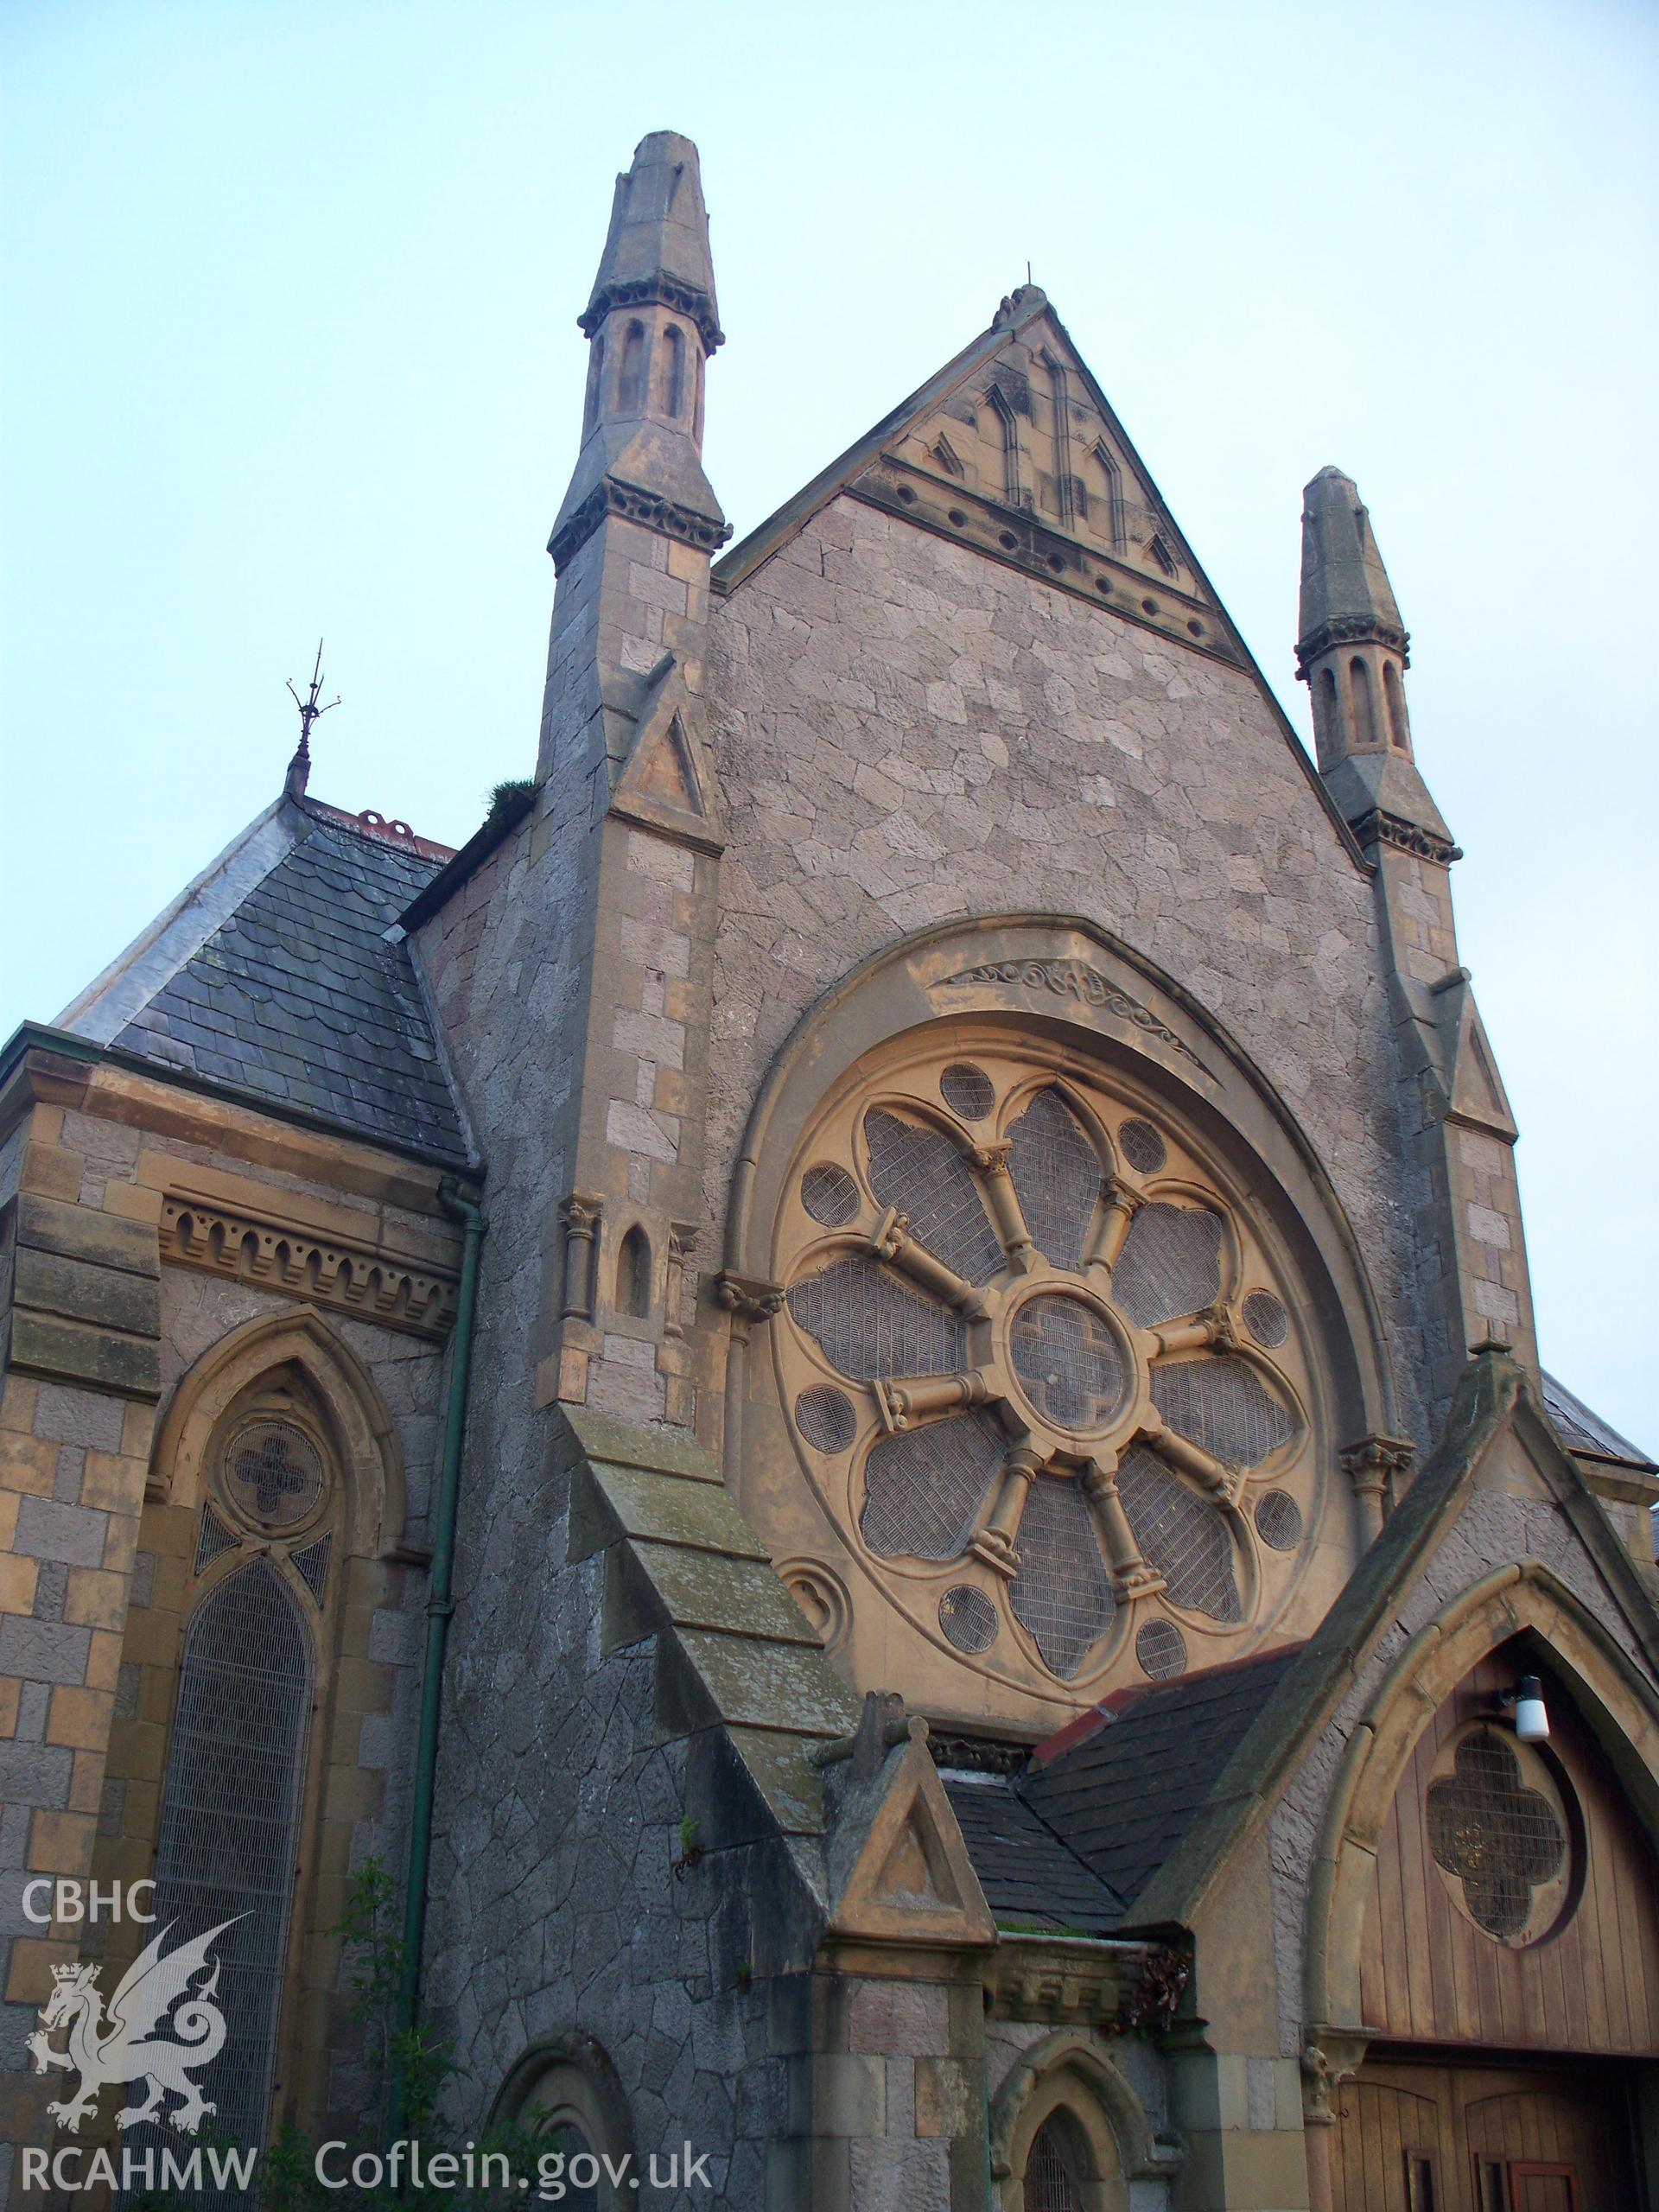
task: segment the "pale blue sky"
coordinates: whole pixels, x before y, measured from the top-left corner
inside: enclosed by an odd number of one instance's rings
[[[728,7],[351,0],[7,0],[0,16],[3,108],[5,944],[0,1027],[52,1016],[276,791],[295,731],[283,679],[305,672],[320,630],[344,705],[321,726],[314,790],[460,842],[493,781],[532,766],[552,572],[542,548],[574,456],[585,349],[576,332],[618,170],[646,130],[674,127],[700,142],[728,342],[709,377],[708,467],[741,533],[976,333],[1031,260],[1299,727],[1306,696],[1292,679],[1300,486],[1327,461],[1357,478],[1414,638],[1413,709],[1421,765],[1468,856],[1455,873],[1462,944],[1524,1133],[1520,1163],[1545,1360],[1608,1417],[1659,1449],[1659,1363],[1652,1349],[1652,962],[1655,237],[1659,10],[1616,0],[1414,4]]]

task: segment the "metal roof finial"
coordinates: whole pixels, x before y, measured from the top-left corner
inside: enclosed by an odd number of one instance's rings
[[[320,639],[308,696],[302,699],[290,678],[286,684],[300,713],[301,739],[288,766],[285,785],[286,796],[297,800],[306,791],[310,766],[309,736],[315,721],[341,702],[339,696],[326,704],[319,704],[319,696],[323,684],[321,672],[322,642]]]

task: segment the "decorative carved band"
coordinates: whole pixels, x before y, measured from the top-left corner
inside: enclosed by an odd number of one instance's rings
[[[1353,833],[1362,849],[1380,842],[1444,866],[1463,858],[1463,849],[1452,841],[1380,809],[1374,809],[1351,823]]]
[[[1313,664],[1334,647],[1349,645],[1376,644],[1399,653],[1404,664],[1408,666],[1409,634],[1402,627],[1385,623],[1369,614],[1346,614],[1330,618],[1297,642],[1297,677],[1306,682]]]
[[[733,536],[732,525],[693,509],[666,499],[659,494],[607,476],[601,482],[552,537],[548,547],[558,574],[570,557],[610,515],[616,515],[712,553]]]
[[[1030,990],[1045,990],[1109,1013],[1154,1037],[1192,1064],[1212,1082],[1211,1072],[1180,1038],[1145,1006],[1089,964],[1073,960],[1031,959],[985,963],[944,979],[946,987],[1014,983]]]
[[[446,1272],[419,1269],[377,1252],[372,1245],[345,1242],[183,1195],[163,1198],[161,1232],[162,1259],[276,1289],[320,1306],[352,1313],[391,1327],[435,1338],[447,1335],[454,1318],[457,1277]]]
[[[1095,1942],[1004,1931],[982,1970],[993,2018],[1096,2027],[1113,2033],[1167,2030],[1175,2015],[1191,1970],[1184,1953],[1166,1944],[1129,1942]]]
[[[578,326],[590,339],[610,313],[619,308],[656,304],[683,315],[696,324],[706,353],[710,353],[724,342],[724,334],[719,329],[712,299],[704,289],[660,271],[642,278],[613,281],[596,291],[588,308],[578,319]]]

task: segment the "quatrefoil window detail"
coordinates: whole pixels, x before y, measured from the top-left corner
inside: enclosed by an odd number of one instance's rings
[[[302,1432],[285,1423],[265,1421],[252,1426],[238,1437],[226,1457],[232,1500],[244,1516],[274,1528],[292,1527],[307,1518],[323,1490],[323,1468],[319,1454]]]
[[[1430,1847],[1438,1866],[1461,1883],[1465,1907],[1477,1924],[1494,1937],[1510,1940],[1522,1935],[1533,1916],[1535,1889],[1553,1880],[1563,1869],[1567,1840],[1556,1810],[1544,1794],[1523,1783],[1514,1750],[1498,1732],[1483,1727],[1458,1745],[1452,1774],[1430,1783],[1426,1799]]]

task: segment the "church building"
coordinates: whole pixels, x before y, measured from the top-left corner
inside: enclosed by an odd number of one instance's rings
[[[1452,920],[1453,835],[1429,793],[1408,708],[1408,641],[1365,504],[1335,467],[1306,486],[1297,659],[1318,741],[1310,760],[1051,301],[1031,283],[866,436],[736,543],[701,458],[708,377],[722,340],[696,149],[653,132],[620,179],[590,299],[585,418],[550,545],[556,582],[538,747],[460,850],[313,796],[305,742],[271,804],[53,1024],[26,1025],[0,1052],[0,2129],[21,2205],[25,2148],[111,2141],[124,2096],[178,2145],[204,2095],[221,2139],[382,2139],[338,1925],[355,1872],[380,1859],[408,1942],[404,2001],[454,2052],[450,2104],[466,2130],[510,2120],[637,2177],[685,2145],[705,2164],[676,2190],[600,2178],[570,2203],[754,2212],[1607,2212],[1659,2207],[1659,1469],[1539,1367],[1508,1101]],[[213,1944],[224,2041],[194,2088],[88,2075],[94,2024],[158,1929]],[[76,1899],[150,1881],[156,1922],[86,1920]]]

